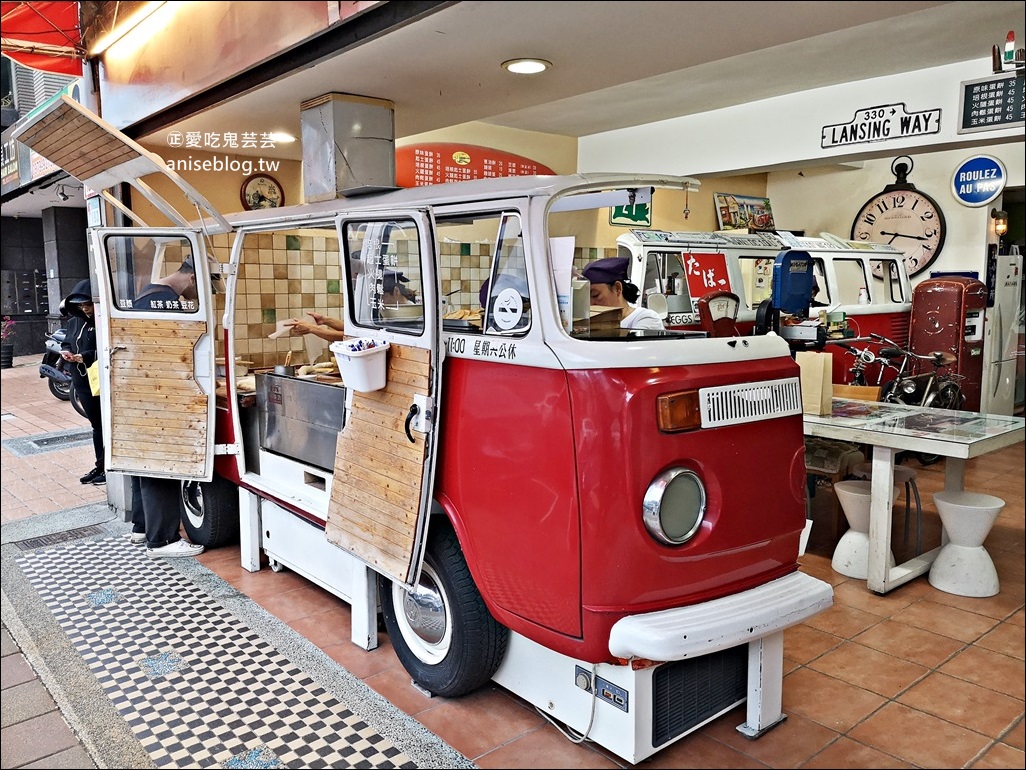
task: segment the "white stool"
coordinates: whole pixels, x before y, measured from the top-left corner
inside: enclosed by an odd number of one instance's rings
[[[850,528],[840,538],[833,554],[831,565],[834,571],[852,578],[867,579],[870,544],[869,536],[872,481],[866,480],[849,480],[836,482],[833,486]],[[888,568],[895,566],[894,554],[888,553]],[[899,490],[895,487],[893,493],[896,498]]]
[[[983,544],[1005,502],[1001,499],[987,494],[963,491],[952,492],[945,491],[934,494],[934,501],[949,541],[943,545],[930,569],[928,580],[931,585],[945,592],[968,597],[986,597],[996,595],[1000,589],[999,579],[992,559]]]
[[[905,511],[904,542],[907,546],[909,541],[911,517],[911,501],[914,497],[915,504],[917,527],[916,555],[922,554],[923,521],[920,495],[916,481],[917,475],[916,470],[896,463],[893,470],[894,483],[898,486],[904,486],[905,492]],[[871,479],[872,467],[872,462],[865,462],[853,467],[852,475],[866,479]]]

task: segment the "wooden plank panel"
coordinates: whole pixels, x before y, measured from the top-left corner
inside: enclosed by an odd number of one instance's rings
[[[353,393],[353,410],[338,437],[334,473],[326,527],[328,539],[384,573],[408,582],[411,573],[427,443],[422,435],[414,434],[416,441],[411,444],[405,433],[405,422],[414,394],[428,394],[430,389],[430,351],[392,344],[388,352],[388,375],[385,389],[372,393]]]
[[[112,457],[113,468],[125,467],[194,477],[203,471],[205,463],[208,398],[195,379],[193,359],[196,342],[206,329],[205,324],[191,321],[140,319],[111,319],[110,324],[113,355],[111,367]]]

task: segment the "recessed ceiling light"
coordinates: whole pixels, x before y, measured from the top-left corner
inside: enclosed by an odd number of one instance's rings
[[[283,132],[271,132],[267,138],[273,142],[286,144],[291,143],[296,141],[296,137],[290,134]]]
[[[519,58],[506,61],[502,63],[502,67],[512,73],[519,74],[534,74],[542,72],[553,66],[550,62],[542,59],[526,58]]]

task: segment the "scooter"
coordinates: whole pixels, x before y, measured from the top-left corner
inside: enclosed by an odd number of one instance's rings
[[[75,390],[72,386],[72,379],[69,369],[72,364],[64,360],[61,354],[62,348],[66,333],[66,329],[60,328],[48,334],[45,341],[45,351],[39,367],[39,377],[47,379],[47,383],[51,393],[57,398],[63,401],[71,401],[76,411],[83,416],[88,416]]]

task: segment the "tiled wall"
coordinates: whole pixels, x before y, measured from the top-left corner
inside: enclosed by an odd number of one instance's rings
[[[337,236],[327,231],[296,231],[292,234],[276,233],[249,235],[245,241],[235,304],[235,355],[258,369],[284,363],[287,352],[292,351],[291,363],[298,365],[309,363],[305,338],[287,336],[274,340],[268,338],[276,329],[277,321],[295,317],[308,319],[307,310],[341,318],[344,300]],[[486,242],[444,242],[439,244],[442,292],[454,308],[479,309],[479,288],[489,274],[494,245]],[[616,247],[604,249],[577,247],[573,263],[579,268],[596,259],[616,255]],[[211,248],[218,263],[227,264],[230,260],[230,241],[226,234],[211,237]],[[220,321],[224,312],[224,294],[215,296],[215,317]],[[223,355],[222,335],[218,337],[218,357]],[[319,360],[325,360],[331,354],[325,349]]]

